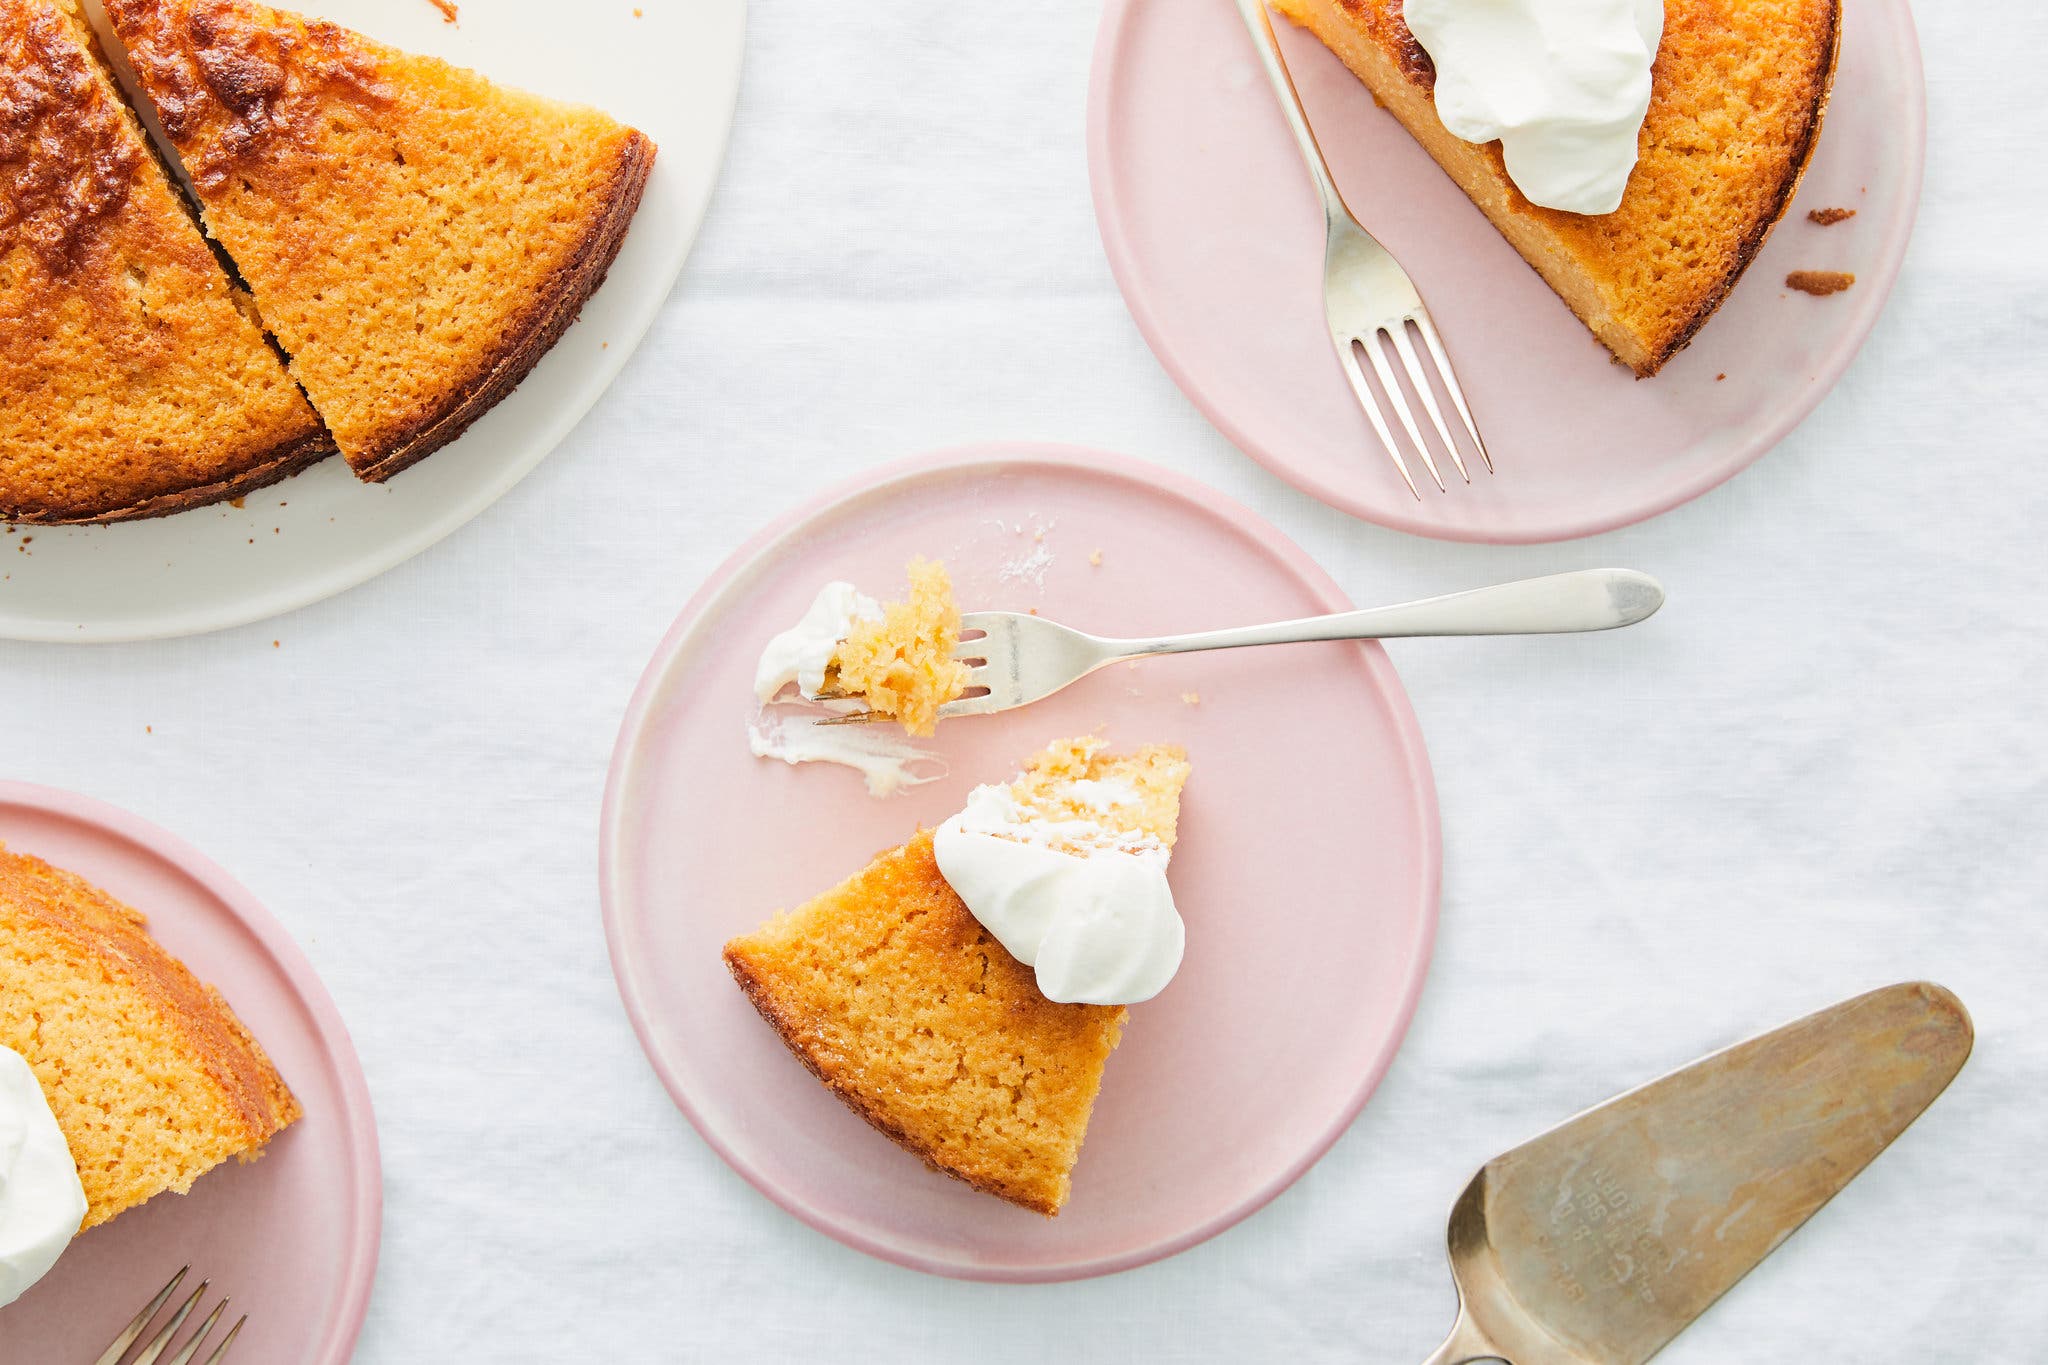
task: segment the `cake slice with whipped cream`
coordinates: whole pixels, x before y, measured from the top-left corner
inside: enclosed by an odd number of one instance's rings
[[[1790,203],[1818,136],[1829,97],[1839,38],[1840,0],[1497,0],[1273,0],[1275,7],[1331,47],[1618,359],[1642,377],[1656,373],[1717,310]]]
[[[1129,1005],[1156,995],[1179,966],[1185,933],[1165,877],[1189,762],[1179,748],[1155,744],[1119,757],[1084,737],[1049,745],[1010,785],[976,788],[961,814],[883,854],[839,886],[725,945],[723,958],[744,992],[797,1058],[863,1119],[936,1170],[1049,1217],[1063,1206],[1108,1056],[1118,1042]]]
[[[218,991],[202,982],[150,935],[145,916],[74,874],[0,847],[0,1157],[0,1289],[43,1272],[57,1245],[169,1190],[185,1194],[199,1177],[227,1160],[253,1161],[302,1111],[268,1056]],[[30,1093],[8,1052],[25,1062],[40,1094]],[[10,1152],[10,1131],[28,1135],[16,1152]],[[15,1237],[34,1252],[17,1261]],[[28,1221],[16,1227],[15,1209]]]

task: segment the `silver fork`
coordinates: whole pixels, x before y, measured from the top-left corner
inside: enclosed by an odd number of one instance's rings
[[[1440,337],[1410,277],[1390,253],[1363,228],[1347,206],[1330,173],[1279,50],[1264,0],[1238,0],[1238,6],[1322,201],[1326,219],[1325,316],[1338,358],[1362,408],[1411,493],[1420,501],[1420,493],[1382,407],[1359,364],[1357,352],[1362,351],[1373,368],[1393,412],[1441,492],[1446,484],[1380,340],[1384,334],[1456,469],[1467,484],[1472,481],[1458,443],[1443,414],[1408,329],[1412,326],[1428,352],[1468,437],[1491,473],[1494,465],[1470,411]]]
[[[1654,577],[1632,570],[1604,567],[1529,579],[1395,605],[1249,627],[1139,639],[1100,638],[1030,614],[980,611],[962,616],[962,639],[953,656],[971,665],[964,696],[938,707],[939,718],[992,714],[1037,701],[1114,662],[1154,656],[1272,644],[1396,638],[1598,632],[1635,624],[1654,614],[1664,602],[1664,589]],[[874,711],[863,711],[821,720],[819,724],[860,723],[884,718]]]
[[[176,1290],[188,1272],[189,1266],[181,1268],[101,1355],[94,1365],[119,1365]],[[127,1361],[127,1365],[156,1365],[171,1341],[208,1289],[210,1281],[203,1281],[170,1317],[164,1326]],[[190,1365],[228,1307],[224,1297],[197,1329],[196,1333],[176,1353],[162,1360],[162,1365]],[[245,1315],[236,1322],[201,1365],[221,1365],[247,1320]]]

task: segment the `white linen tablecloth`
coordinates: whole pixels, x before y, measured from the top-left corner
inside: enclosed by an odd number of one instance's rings
[[[1481,1161],[1614,1091],[1747,1033],[1892,979],[1931,976],[1961,993],[1981,1030],[1974,1060],[1908,1136],[1667,1353],[1672,1364],[1819,1360],[1979,1362],[2048,1352],[2048,1200],[2038,1163],[2048,1145],[2048,726],[2042,700],[2048,665],[2047,256],[2041,251],[2048,113],[2037,74],[2048,18],[2029,0],[1919,6],[1933,117],[1925,205],[1899,287],[1867,350],[1816,414],[1761,465],[1686,509],[1592,542],[1519,550],[1427,543],[1346,519],[1265,474],[1210,428],[1157,367],[1114,290],[1093,224],[1082,137],[1096,6],[756,2],[734,145],[696,255],[645,344],[595,411],[534,476],[451,540],[365,587],[278,620],[200,639],[94,649],[0,645],[5,774],[95,794],[172,828],[244,880],[304,944],[353,1030],[378,1108],[388,1189],[382,1260],[362,1362],[772,1360],[1419,1361],[1453,1314],[1441,1238],[1448,1203]],[[820,484],[909,452],[998,436],[1090,442],[1173,465],[1244,501],[1297,538],[1362,604],[1595,563],[1648,568],[1673,591],[1657,621],[1614,638],[1401,644],[1392,651],[1423,721],[1441,790],[1447,868],[1437,958],[1409,1040],[1363,1117],[1301,1183],[1238,1228],[1165,1263],[1097,1281],[1032,1289],[945,1282],[871,1260],[799,1225],[728,1171],[667,1099],[628,1030],[600,936],[594,854],[601,785],[620,714],[648,654],[691,590],[747,533]]]

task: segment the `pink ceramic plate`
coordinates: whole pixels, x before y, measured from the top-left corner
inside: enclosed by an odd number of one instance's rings
[[[782,518],[735,554],[688,605],[648,668],[623,725],[607,789],[600,854],[607,936],[628,1013],[662,1081],[714,1148],[761,1191],[809,1224],[861,1250],[919,1270],[990,1280],[1050,1280],[1111,1272],[1169,1255],[1230,1226],[1286,1188],[1343,1132],[1389,1064],[1417,1000],[1434,935],[1440,856],[1433,785],[1417,724],[1386,656],[1376,645],[1305,646],[1163,660],[1105,671],[1032,708],[944,725],[932,743],[950,762],[949,777],[891,800],[870,799],[853,771],[753,759],[743,729],[757,652],[833,577],[889,591],[913,554],[943,557],[964,607],[1026,609],[1107,634],[1201,629],[1347,608],[1339,589],[1300,551],[1246,510],[1183,478],[1121,457],[1062,448],[996,445],[917,459],[868,476]],[[1116,746],[1176,740],[1193,758],[1171,879],[1190,930],[1184,968],[1162,996],[1136,1008],[1108,1070],[1066,1211],[1049,1221],[933,1174],[844,1109],[789,1055],[730,980],[718,956],[723,940],[849,876],[875,853],[956,810],[973,784],[1007,779],[1021,759],[1056,737],[1098,731]]]
[[[186,1196],[163,1195],[78,1238],[48,1277],[0,1314],[0,1357],[10,1362],[90,1361],[181,1265],[192,1265],[186,1289],[210,1277],[209,1305],[223,1293],[250,1319],[236,1345],[234,1359],[276,1365],[343,1365],[351,1355],[368,1303],[380,1239],[381,1182],[378,1146],[367,1088],[346,1029],[309,963],[269,913],[220,868],[173,836],[134,816],[85,797],[22,783],[0,783],[0,842],[75,872],[147,914],[155,937],[203,980],[217,986],[272,1058],[306,1113],[273,1141],[262,1159],[210,1171]]]
[[[1839,71],[1823,134],[1795,204],[1722,309],[1657,378],[1639,382],[1619,366],[1364,87],[1316,40],[1278,20],[1282,45],[1313,125],[1353,210],[1405,263],[1429,303],[1499,467],[1496,475],[1415,501],[1378,445],[1337,364],[1321,318],[1322,223],[1317,203],[1236,12],[1228,0],[1108,0],[1098,39],[1089,110],[1089,152],[1097,215],[1110,263],[1137,324],[1169,373],[1226,436],[1277,474],[1334,506],[1397,530],[1454,539],[1525,544],[1588,535],[1648,518],[1710,490],[1770,449],[1818,404],[1870,332],[1895,277],[1915,218],[1924,153],[1925,94],[1907,0],[1846,3]],[[1786,273],[1803,268],[1853,271],[1857,285],[1827,299],[1787,291]],[[1825,229],[1805,220],[1813,207],[1851,207],[1857,217]]]

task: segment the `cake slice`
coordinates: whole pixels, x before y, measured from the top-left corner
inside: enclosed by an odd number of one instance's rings
[[[109,76],[90,31],[72,0],[0,0],[0,321],[0,521],[37,523],[98,522],[159,515],[248,492],[333,452],[333,446],[194,224]]]
[[[187,1192],[198,1177],[229,1158],[254,1160],[272,1137],[300,1116],[299,1106],[264,1052],[216,990],[201,983],[149,935],[144,916],[67,871],[0,847],[0,1044],[22,1055],[34,1071],[75,1159],[89,1207],[82,1227],[91,1228],[165,1191]]]
[[[937,1170],[1049,1217],[1063,1205],[1107,1059],[1117,1043],[1128,1011],[1122,1006],[1053,1003],[1039,991],[1032,969],[1017,960],[981,925],[940,873],[928,829],[823,895],[726,944],[723,957],[742,989],[799,1060],[862,1118]],[[1179,748],[1150,745],[1125,758],[1102,753],[1096,740],[1058,742],[1036,757],[1009,790],[1017,806],[1068,829],[1087,821],[1109,839],[1141,840],[1171,849],[1188,763]],[[1133,799],[1107,803],[1094,798],[1106,784],[1127,790]]]
[[[860,698],[872,710],[897,721],[911,735],[928,736],[935,731],[938,707],[962,693],[969,669],[952,658],[961,630],[961,615],[954,600],[949,579],[942,563],[916,558],[908,566],[909,593],[904,600],[883,605],[878,614],[854,618],[827,665],[825,694]]]
[[[1468,144],[1446,131],[1432,103],[1435,69],[1403,19],[1403,0],[1273,0],[1277,8],[1329,46],[1416,138],[1615,356],[1641,377],[1654,374],[1693,337],[1727,295],[1789,205],[1818,136],[1830,91],[1839,38],[1839,0],[1669,0],[1636,167],[1616,213],[1585,216],[1534,206],[1509,181],[1498,143]]]
[[[105,8],[199,198],[207,230],[234,261],[302,385],[358,476],[382,481],[449,441],[512,389],[572,322],[613,261],[639,201],[656,149],[647,137],[599,112],[507,89],[437,59],[406,54],[336,26],[241,0],[106,0]]]

